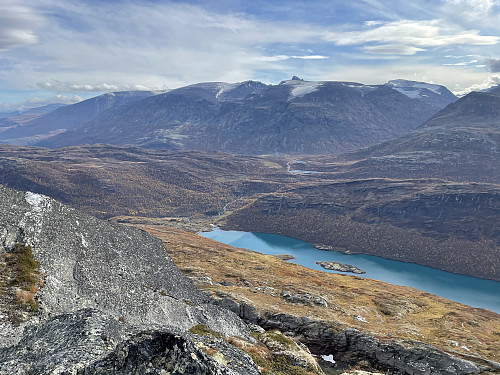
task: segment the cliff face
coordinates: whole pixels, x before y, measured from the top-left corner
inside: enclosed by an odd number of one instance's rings
[[[15,321],[9,318],[13,307],[2,292],[0,296],[0,312],[3,318],[0,327],[0,345],[7,347],[18,342],[18,348],[0,351],[0,374],[22,373],[32,365],[35,373],[49,373],[56,368],[73,369],[83,367],[110,353],[120,341],[143,330],[154,328],[168,332],[183,333],[199,323],[228,336],[248,337],[248,328],[235,314],[209,303],[209,298],[197,289],[189,279],[183,276],[166,253],[161,241],[143,231],[102,221],[79,212],[45,196],[28,192],[18,192],[0,186],[0,249],[2,285],[17,286],[7,273],[14,248],[20,243],[31,248],[42,286],[39,291],[31,290],[36,295],[30,314],[24,314]],[[16,295],[21,299],[26,277],[16,279],[21,284]],[[66,341],[71,355],[67,358],[62,347]],[[24,357],[14,354],[34,350]],[[33,275],[36,271],[30,270],[26,274]],[[22,327],[28,327],[24,334]]]
[[[285,192],[265,195],[251,204],[235,212],[225,219],[224,228],[282,234],[322,245],[335,250],[364,253],[392,259],[411,262],[478,277],[500,280],[500,265],[498,256],[500,249],[500,229],[498,219],[500,207],[500,191],[496,185],[469,183],[451,183],[434,180],[405,180],[401,181],[370,179],[347,182],[327,183],[320,185],[299,187]]]

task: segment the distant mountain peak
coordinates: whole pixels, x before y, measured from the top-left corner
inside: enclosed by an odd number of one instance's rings
[[[441,90],[446,87],[436,84],[423,82],[406,80],[402,79],[398,79],[392,80],[385,84],[399,91],[412,90],[417,91],[420,89],[426,89],[440,95],[442,94]]]
[[[302,81],[304,80],[294,75],[291,80],[294,81]]]
[[[438,107],[439,108],[443,108],[457,99],[455,95],[444,86],[436,84],[402,79],[398,79],[394,80],[391,80],[384,85],[388,86],[412,99],[418,99]]]

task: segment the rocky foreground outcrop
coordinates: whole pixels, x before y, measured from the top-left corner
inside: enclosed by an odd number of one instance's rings
[[[124,340],[141,341],[140,332],[153,329],[170,335],[181,334],[199,323],[227,336],[248,337],[249,330],[239,317],[227,310],[210,304],[210,299],[196,288],[190,280],[183,276],[166,253],[161,241],[141,230],[101,221],[70,208],[48,197],[28,192],[18,192],[0,186],[0,255],[5,261],[5,255],[19,243],[31,246],[35,260],[39,261],[43,287],[36,295],[36,302],[31,305],[31,314],[24,314],[25,322],[11,319],[12,306],[5,302],[2,292],[0,307],[2,318],[0,327],[0,354],[0,374],[47,373],[74,373],[108,357]],[[185,345],[173,345],[181,352],[191,353],[189,338],[178,336]],[[14,280],[4,279],[3,284],[14,284]],[[200,371],[191,373],[213,373]]]

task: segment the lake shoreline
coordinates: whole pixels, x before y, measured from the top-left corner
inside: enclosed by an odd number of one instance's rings
[[[500,282],[491,280],[453,273],[413,263],[398,261],[365,254],[347,254],[333,250],[322,250],[315,248],[312,244],[296,239],[279,235],[256,232],[228,231],[216,228],[209,232],[200,232],[201,236],[213,239],[234,246],[271,255],[288,254],[296,258],[288,262],[300,264],[306,267],[325,272],[332,272],[350,276],[344,272],[338,272],[325,269],[314,263],[320,261],[331,261],[349,264],[366,271],[366,274],[356,276],[384,281],[392,284],[412,287],[455,301],[479,308],[485,308],[500,314]]]

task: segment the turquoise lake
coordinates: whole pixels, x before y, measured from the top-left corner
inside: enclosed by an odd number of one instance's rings
[[[271,255],[284,254],[289,254],[297,258],[289,261],[310,268],[328,272],[341,273],[341,272],[325,270],[314,262],[319,261],[334,261],[353,265],[363,269],[367,273],[359,276],[384,281],[393,284],[413,287],[455,301],[475,307],[485,308],[500,314],[500,282],[460,275],[410,263],[395,261],[373,256],[358,254],[347,255],[339,252],[318,250],[309,243],[287,237],[272,234],[235,231],[227,231],[216,229],[212,231],[199,234],[204,237],[213,239],[232,246],[248,249]]]

